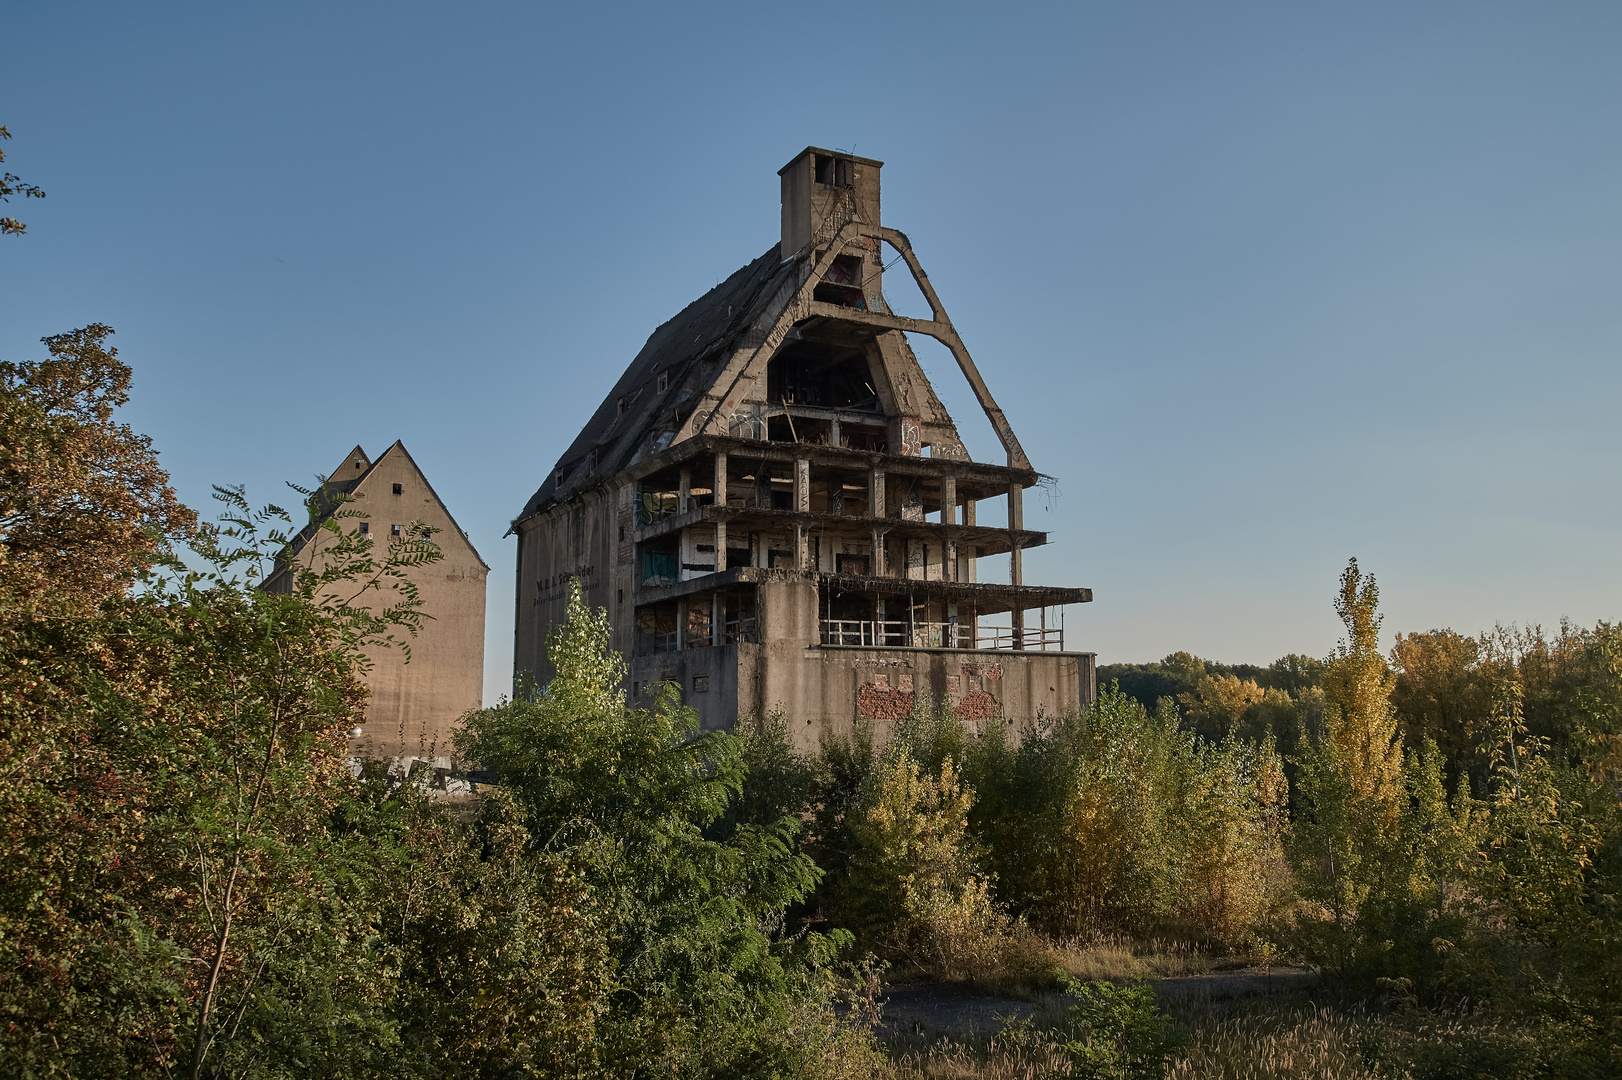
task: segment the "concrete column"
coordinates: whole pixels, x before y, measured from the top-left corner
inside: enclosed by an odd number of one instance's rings
[[[953,582],[958,581],[957,564],[957,545],[956,536],[948,535],[944,541],[943,569],[942,580]]]
[[[803,524],[796,522],[794,530],[795,565],[797,570],[804,572],[809,569],[808,564],[809,559],[807,534]]]
[[[885,474],[882,468],[875,467],[870,470],[869,484],[870,506],[871,518],[886,518],[885,495],[885,487],[886,481]]]
[[[1009,530],[1023,530],[1022,489],[1018,484],[1010,486],[1008,508]],[[1016,587],[1022,585],[1022,553],[1018,536],[1011,536],[1012,546],[1010,557],[1010,583]],[[1011,614],[1014,649],[1024,651],[1024,612],[1017,599]]]
[[[682,465],[679,472],[678,512],[685,513],[690,509],[691,465]]]
[[[965,498],[963,502],[963,524],[967,527],[972,527],[976,525],[976,500],[969,498]]]
[[[843,446],[840,420],[836,417],[830,421],[830,445],[836,447]]]
[[[794,486],[793,484],[795,513],[810,513],[810,459],[800,458],[795,460]]]
[[[677,599],[676,636],[676,649],[679,652],[686,649],[686,635],[688,619],[688,600],[685,596]]]
[[[714,504],[719,507],[724,507],[727,502],[727,472],[728,466],[727,453],[718,451],[715,456],[714,483],[713,481]]]
[[[871,571],[873,576],[878,577],[886,576],[886,571],[884,553],[884,531],[874,528],[872,532],[872,548]]]
[[[951,525],[956,523],[956,485],[954,476],[949,475],[942,477],[941,484],[942,519],[943,524]]]
[[[712,595],[711,610],[711,645],[717,647],[722,646],[725,642],[724,630],[725,612],[725,606],[723,594],[718,590]]]
[[[723,520],[717,520],[715,527],[715,566],[717,574],[724,572],[728,569],[727,560],[727,523]]]
[[[1015,484],[1010,486],[1008,497],[1008,527],[1011,532],[1023,530],[1022,486]],[[1022,585],[1022,560],[1018,537],[1011,536],[1012,549],[1010,556],[1010,583],[1016,586]]]

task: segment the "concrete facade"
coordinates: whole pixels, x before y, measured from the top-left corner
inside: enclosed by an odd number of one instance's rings
[[[780,241],[656,331],[512,525],[518,540],[514,665],[546,680],[545,631],[564,617],[570,579],[580,581],[587,603],[610,611],[615,647],[630,657],[632,694],[669,679],[711,727],[781,710],[804,747],[864,720],[893,720],[921,697],[952,704],[968,722],[1013,725],[1077,708],[1095,697],[1094,654],[1065,648],[1060,611],[1092,598],[1086,588],[1032,586],[1023,581],[1022,551],[1046,543],[1046,534],[1023,528],[1023,491],[1040,480],[954,328],[905,235],[880,222],[880,162],[811,147],[781,169],[782,227]],[[1004,465],[973,461],[908,343],[908,333],[932,335],[951,351],[1007,453]],[[928,320],[894,315],[882,286],[887,261],[904,265],[932,310]],[[981,582],[980,559],[1007,556],[1007,583]]]
[[[482,705],[486,580],[489,569],[401,442],[396,442],[374,461],[358,445],[327,478],[325,487],[354,499],[343,506],[355,515],[340,519],[345,531],[364,530],[380,546],[410,535],[412,528],[429,527],[444,556],[439,561],[408,571],[428,616],[417,636],[410,639],[410,662],[399,648],[368,647],[371,669],[365,679],[371,694],[361,735],[351,741],[355,756],[371,759],[419,758],[433,761],[435,768],[450,768],[450,737],[459,716]],[[296,543],[299,562],[319,568],[319,535],[307,528]],[[271,577],[264,586],[273,592],[291,589],[290,567]]]

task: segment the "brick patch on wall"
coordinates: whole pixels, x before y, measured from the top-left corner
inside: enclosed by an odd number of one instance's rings
[[[912,692],[893,689],[882,685],[864,684],[857,689],[857,706],[859,715],[865,719],[888,720],[902,719],[910,715],[915,705],[915,696]]]
[[[997,699],[988,693],[982,691],[967,695],[956,706],[957,717],[964,721],[983,721],[996,718],[1001,711]]]

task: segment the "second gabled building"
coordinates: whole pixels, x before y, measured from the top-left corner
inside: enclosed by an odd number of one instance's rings
[[[781,710],[802,747],[849,729],[852,721],[897,719],[924,694],[976,724],[1025,722],[1077,708],[1095,696],[1094,654],[1068,650],[1049,611],[1092,599],[1086,588],[1031,586],[1023,581],[1021,551],[1046,543],[1046,534],[1024,528],[1022,493],[1039,479],[948,318],[904,234],[881,225],[878,161],[809,147],[781,170],[781,241],[657,329],[512,525],[518,539],[515,666],[546,679],[545,630],[564,617],[570,579],[578,579],[590,604],[610,611],[616,647],[630,657],[634,695],[658,681],[676,681],[710,727]],[[1007,464],[974,463],[908,343],[907,332],[934,336],[951,350],[1003,445]],[[903,264],[933,312],[928,320],[895,315],[884,297],[885,259]],[[980,582],[980,559],[1007,557],[1008,583]],[[992,499],[1002,502],[999,525],[979,524]]]

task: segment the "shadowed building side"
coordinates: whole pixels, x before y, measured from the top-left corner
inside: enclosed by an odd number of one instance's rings
[[[367,647],[371,668],[365,680],[370,692],[366,723],[351,745],[354,755],[368,759],[431,758],[436,769],[449,768],[451,734],[460,715],[482,706],[486,580],[489,569],[401,442],[396,442],[373,462],[358,445],[327,478],[326,487],[354,498],[344,508],[355,515],[339,519],[343,530],[364,532],[379,546],[400,540],[414,521],[430,528],[444,556],[439,561],[406,570],[418,589],[425,618],[418,636],[399,635],[410,644],[409,664],[401,648]],[[292,569],[282,569],[265,582],[268,591],[290,592]],[[318,533],[307,527],[294,544],[307,566],[311,554],[304,545]],[[321,555],[313,553],[318,568]]]

